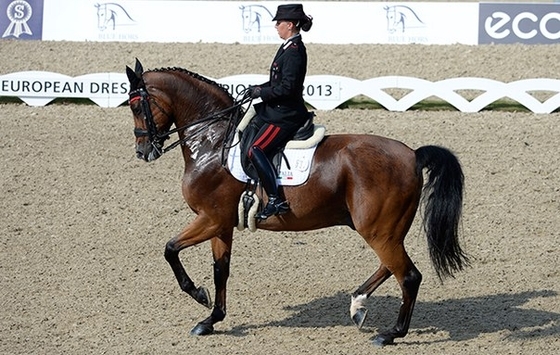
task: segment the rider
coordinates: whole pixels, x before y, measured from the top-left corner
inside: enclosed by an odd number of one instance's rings
[[[257,172],[262,185],[268,196],[268,202],[264,209],[255,216],[259,220],[264,220],[271,216],[286,213],[290,208],[287,202],[279,195],[276,170],[273,166],[271,160],[304,123],[308,117],[308,112],[303,99],[303,85],[307,69],[307,53],[299,31],[309,31],[312,25],[312,17],[305,15],[302,4],[287,4],[278,6],[274,19],[279,37],[284,40],[275,56],[271,65],[269,81],[263,84],[249,87],[249,91],[252,98],[261,98],[262,102],[255,105],[257,114],[253,120],[260,128],[249,148],[248,157]]]

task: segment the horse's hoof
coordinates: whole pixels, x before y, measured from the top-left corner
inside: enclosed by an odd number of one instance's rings
[[[211,297],[209,292],[207,288],[205,287],[199,287],[197,290],[197,295],[196,300],[201,304],[210,309],[213,307]]]
[[[356,326],[360,329],[362,328],[364,322],[367,317],[367,309],[363,308],[359,308],[355,311],[357,312],[352,316],[352,320]]]
[[[203,322],[199,323],[191,330],[190,334],[195,336],[199,336],[208,335],[212,334],[214,330],[213,325],[209,324],[205,324]]]
[[[386,334],[379,334],[379,335],[375,337],[372,341],[373,345],[376,347],[380,348],[386,346],[384,345],[389,345],[394,344],[394,337]]]

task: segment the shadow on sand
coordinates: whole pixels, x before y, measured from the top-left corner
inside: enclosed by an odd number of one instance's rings
[[[429,302],[417,302],[412,319],[410,332],[421,334],[443,331],[449,333],[449,340],[457,341],[473,339],[482,334],[507,330],[511,332],[508,338],[515,339],[524,339],[537,337],[558,336],[560,332],[560,313],[524,308],[523,305],[534,299],[558,296],[557,291],[543,290],[541,291],[530,291],[512,294],[502,294]],[[293,314],[285,319],[272,321],[262,324],[244,324],[233,328],[226,333],[236,336],[243,336],[251,329],[265,327],[304,327],[315,328],[339,326],[354,326],[349,317],[349,309],[350,295],[341,292],[334,295],[314,300],[308,303],[287,307]],[[378,329],[384,329],[392,327],[396,321],[401,299],[393,296],[382,297],[371,296],[367,304],[370,313],[362,331],[376,333]]]

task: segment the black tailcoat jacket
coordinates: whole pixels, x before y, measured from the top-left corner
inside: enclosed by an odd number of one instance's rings
[[[261,85],[261,91],[260,95],[262,102],[255,105],[256,112],[264,121],[287,129],[296,129],[303,125],[308,116],[308,112],[303,97],[303,84],[305,79],[307,68],[307,56],[306,49],[299,34],[281,46],[276,54],[270,68],[270,72],[269,81]]]

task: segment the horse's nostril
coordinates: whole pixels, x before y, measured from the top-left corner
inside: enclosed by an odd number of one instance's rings
[[[148,161],[148,155],[143,153],[144,152],[138,151],[136,151],[136,157],[139,159],[146,161]]]

